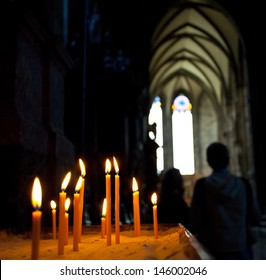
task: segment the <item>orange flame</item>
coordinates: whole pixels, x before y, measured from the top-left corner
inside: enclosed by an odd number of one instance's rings
[[[51,200],[50,205],[53,210],[56,209],[56,202],[53,200]]]
[[[38,177],[35,177],[32,190],[32,204],[35,209],[39,209],[41,207],[42,201],[42,191],[40,181]]]
[[[83,180],[82,176],[79,176],[79,178],[76,185],[75,190],[77,192],[79,192],[80,188],[81,190],[82,184],[82,180]]]
[[[105,173],[110,173],[111,169],[111,163],[109,159],[106,160],[105,169]]]
[[[156,205],[157,203],[157,194],[154,192],[151,197],[151,201],[153,205]]]
[[[114,164],[115,168],[115,172],[118,174],[119,173],[119,169],[118,164],[115,157],[113,157]]]
[[[102,212],[102,216],[105,217],[106,216],[107,208],[107,201],[105,197],[103,201]]]
[[[70,198],[67,198],[65,201],[65,211],[67,212],[70,206],[71,200],[70,202]]]
[[[82,159],[79,159],[79,164],[81,172],[81,176],[84,177],[85,177],[86,173],[86,170],[84,162],[83,163]]]
[[[61,189],[62,191],[66,191],[65,190],[69,183],[71,176],[71,172],[68,172],[65,177],[63,181],[62,180]]]
[[[138,185],[135,177],[133,177],[132,184],[132,191],[134,192],[138,191]]]

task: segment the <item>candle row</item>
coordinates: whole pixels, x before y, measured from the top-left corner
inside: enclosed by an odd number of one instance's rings
[[[81,174],[76,185],[73,203],[74,210],[73,221],[73,250],[78,251],[78,245],[81,240],[82,223],[84,199],[84,191],[86,170],[83,161],[79,159]],[[61,184],[61,191],[59,194],[59,218],[58,241],[58,254],[60,255],[64,254],[64,246],[68,244],[68,211],[70,204],[70,199],[66,197],[66,193],[65,191],[71,178],[71,172],[68,172]],[[37,176],[34,181],[32,193],[32,203],[35,210],[32,214],[32,259],[38,259],[39,251],[40,228],[42,212],[40,212],[42,195],[40,180]],[[104,238],[106,234],[107,246],[111,246],[111,178],[110,174],[111,170],[111,162],[107,158],[105,167],[106,179],[106,198],[104,199],[101,223],[101,237]],[[116,244],[120,244],[120,189],[119,168],[115,156],[113,159],[116,175],[115,176],[115,236]],[[138,185],[135,177],[134,176],[132,181],[133,201],[133,210],[134,228],[135,236],[140,236],[140,210]],[[157,202],[157,197],[156,193],[153,193],[151,200],[153,204],[154,238],[158,238]],[[56,204],[54,200],[51,201],[52,215],[53,239],[56,239]]]
[[[74,210],[73,233],[73,250],[77,250],[78,244],[80,242],[82,227],[82,222],[83,212],[85,179],[86,171],[85,166],[82,160],[79,158],[79,163],[81,171],[81,175],[80,176],[75,189],[74,200]],[[70,204],[70,199],[66,197],[66,193],[65,191],[68,185],[71,178],[71,172],[68,172],[63,181],[61,185],[61,191],[59,194],[59,218],[58,241],[58,254],[60,255],[64,254],[64,246],[68,244],[68,211]],[[42,200],[42,194],[40,181],[37,176],[34,180],[32,192],[32,204],[35,210],[32,214],[32,259],[38,259],[39,253],[39,244],[42,212],[40,211]],[[51,201],[52,212],[52,216],[53,238],[56,239],[56,205],[55,201]]]

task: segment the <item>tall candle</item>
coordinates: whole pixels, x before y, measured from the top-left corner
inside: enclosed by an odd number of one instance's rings
[[[139,236],[140,234],[140,211],[139,196],[138,185],[136,180],[134,176],[133,178],[132,184],[133,196],[133,210],[134,222],[134,226],[135,236]]]
[[[110,246],[111,244],[111,181],[110,174],[109,174],[111,170],[111,163],[109,159],[108,160],[107,158],[105,167],[106,179],[106,199],[107,203],[106,216],[106,232],[107,242],[107,246]]]
[[[58,241],[58,253],[59,255],[63,255],[64,254],[65,234],[64,229],[65,231],[65,205],[66,195],[65,190],[69,183],[71,176],[71,172],[68,172],[64,178],[64,179],[61,185],[61,191],[59,194],[59,222]]]
[[[82,180],[82,184],[79,192],[80,194],[80,201],[79,206],[80,204],[79,216],[80,214],[79,223],[80,223],[79,228],[79,243],[81,240],[82,226],[83,222],[84,200],[85,182],[86,169],[85,166],[84,161],[83,163],[82,159],[79,159],[79,163],[81,174]]]
[[[80,216],[80,196],[79,192],[82,185],[82,178],[80,175],[75,188],[74,201],[74,206],[73,225],[73,249],[74,251],[78,251],[79,238],[80,220],[79,222]]]
[[[66,198],[65,205],[65,245],[68,245],[69,227],[69,216],[68,211],[70,204],[70,198]]]
[[[115,228],[116,244],[119,244],[120,242],[120,185],[119,172],[119,168],[116,160],[114,156],[114,163],[116,175],[115,176]]]
[[[153,205],[153,216],[154,232],[154,238],[157,239],[158,237],[158,226],[157,209],[157,194],[154,192],[151,197],[151,201]]]
[[[53,199],[50,203],[50,205],[52,209],[52,231],[53,239],[56,239],[56,203]]]
[[[102,210],[101,225],[101,238],[105,238],[106,230],[106,203],[107,205],[106,200],[106,198],[104,198],[103,203]]]
[[[32,212],[32,260],[37,260],[39,257],[39,242],[40,238],[41,222],[42,212],[40,211],[42,200],[42,193],[40,181],[38,177],[34,178],[34,182],[32,190],[32,204],[35,210],[35,211]]]

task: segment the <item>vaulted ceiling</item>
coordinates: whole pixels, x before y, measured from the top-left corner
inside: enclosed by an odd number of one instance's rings
[[[243,83],[244,77],[242,72],[238,70],[243,62],[238,58],[243,57],[243,46],[239,32],[231,17],[216,2],[207,0],[188,0],[184,1],[180,1],[169,10],[160,22],[155,30],[152,39],[152,57],[150,65],[150,86],[149,90],[152,96],[167,92],[173,92],[179,90],[184,90],[194,95],[203,91],[211,94],[217,104],[221,103],[221,96],[223,91],[226,95],[230,90],[233,75],[236,84]]]

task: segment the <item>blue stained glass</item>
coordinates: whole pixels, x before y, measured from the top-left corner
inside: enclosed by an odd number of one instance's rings
[[[190,102],[188,98],[187,97],[183,95],[180,95],[176,97],[174,101],[174,109],[180,111],[185,111],[189,109]]]

